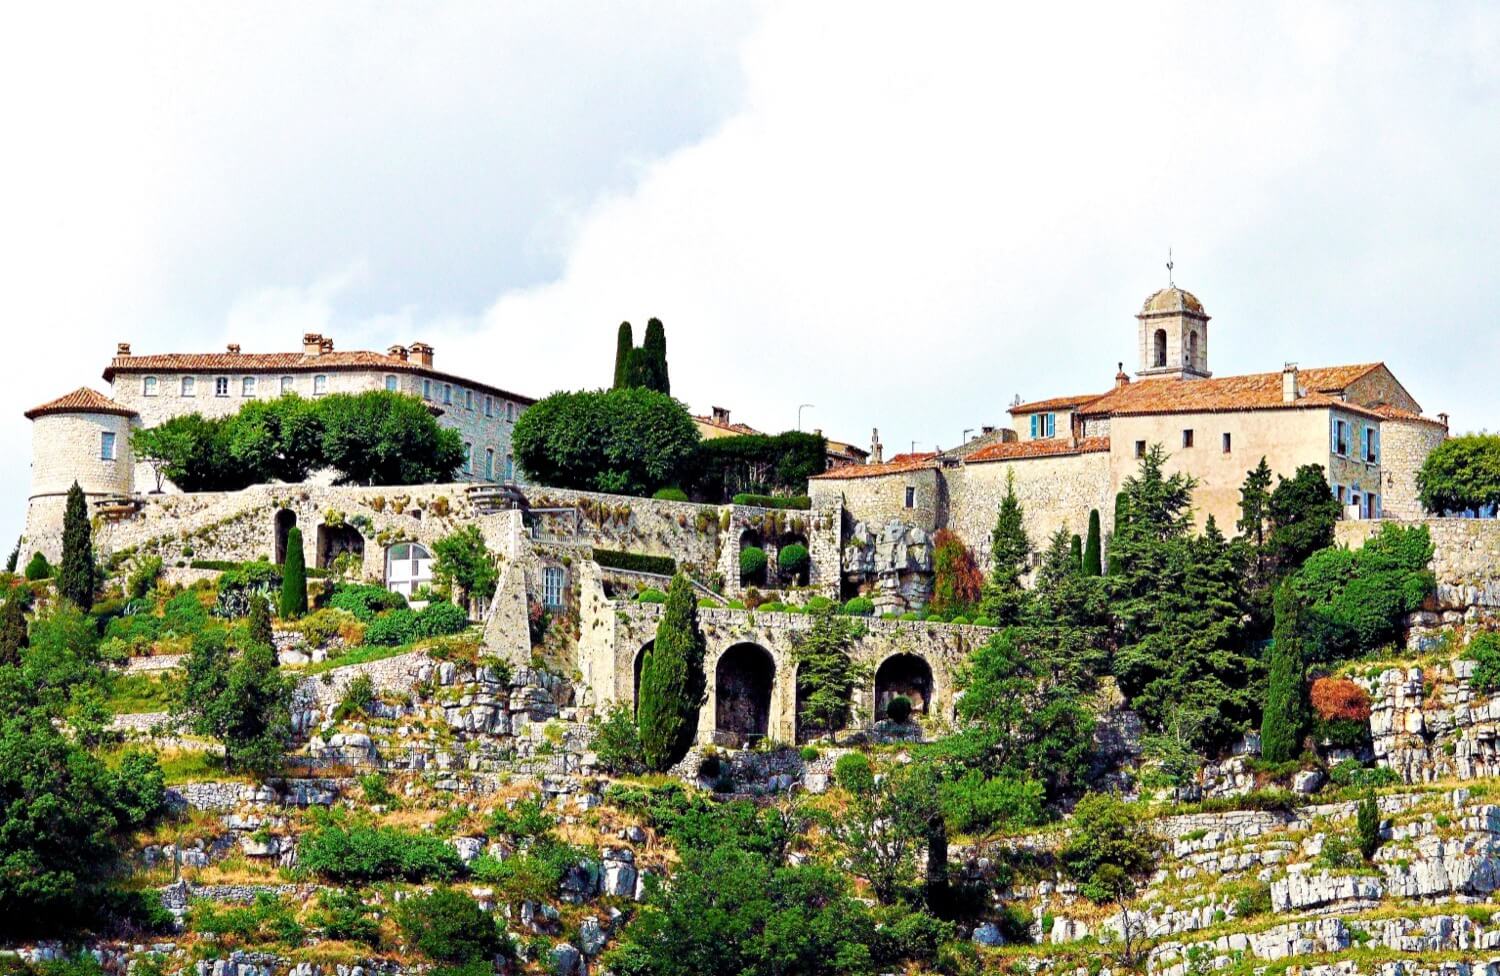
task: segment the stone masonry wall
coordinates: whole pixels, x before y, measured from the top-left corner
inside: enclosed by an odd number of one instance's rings
[[[839,502],[855,522],[864,522],[878,528],[893,520],[931,532],[941,526],[943,473],[934,467],[874,477],[816,478],[809,482],[810,494],[816,507]],[[913,503],[909,508],[905,501],[907,488],[913,489]]]
[[[132,418],[118,415],[65,413],[40,416],[33,423],[32,474],[24,537],[22,564],[33,551],[41,551],[53,563],[60,559],[62,520],[66,495],[75,479],[90,500],[105,495],[129,494],[132,490],[133,458],[129,444]],[[106,432],[114,434],[115,459],[101,458],[101,435]]]
[[[1429,453],[1447,438],[1447,429],[1440,424],[1426,421],[1405,421],[1388,419],[1381,422],[1381,466],[1384,478],[1381,500],[1383,517],[1402,519],[1422,519],[1426,514],[1418,498],[1416,476]]]
[[[1418,523],[1402,522],[1398,524],[1422,524],[1428,528],[1434,547],[1432,566],[1436,579],[1436,606],[1438,611],[1465,613],[1471,608],[1500,612],[1500,519],[1423,518]],[[1376,533],[1388,520],[1344,520],[1335,525],[1336,544],[1357,548]]]

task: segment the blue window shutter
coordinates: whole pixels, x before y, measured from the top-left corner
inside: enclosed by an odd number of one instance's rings
[[[1047,436],[1051,437],[1055,436],[1055,414],[1048,413],[1047,416]]]
[[[1030,435],[1033,439],[1037,437],[1038,421],[1038,415],[1034,414],[1030,416]]]

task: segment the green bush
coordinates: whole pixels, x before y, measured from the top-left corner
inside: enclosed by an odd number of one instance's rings
[[[926,616],[924,613],[916,611],[908,611],[899,615],[898,619],[902,621],[915,622],[925,620]]]
[[[874,787],[874,769],[868,757],[858,752],[852,752],[840,757],[834,765],[834,778],[838,785],[848,792],[855,794],[865,794]]]
[[[1486,631],[1475,635],[1463,655],[1464,659],[1475,663],[1469,682],[1471,690],[1482,695],[1492,694],[1500,689],[1500,635],[1494,632]]]
[[[732,502],[736,505],[751,507],[798,510],[809,510],[812,502],[808,496],[793,496],[789,497],[747,493],[741,493],[733,496]]]
[[[397,646],[409,643],[416,639],[418,634],[417,613],[408,609],[398,609],[388,611],[376,617],[368,624],[365,635],[366,644],[385,646]]]
[[[326,607],[312,612],[296,623],[296,630],[301,633],[309,645],[316,647],[324,646],[335,637],[349,630],[362,630],[358,620],[354,615],[344,610]]]
[[[809,599],[803,604],[801,608],[804,612],[811,613],[822,613],[834,611],[838,609],[837,603],[828,597],[820,596],[814,596]]]
[[[810,566],[810,554],[807,546],[797,543],[782,547],[779,551],[777,559],[778,566],[782,572],[790,575],[801,576],[807,572]]]
[[[618,702],[601,718],[595,716],[591,722],[592,735],[589,748],[594,752],[601,767],[613,775],[637,774],[645,771],[644,755],[637,725],[631,708]]]
[[[740,572],[742,580],[759,578],[764,572],[768,562],[766,554],[762,548],[754,546],[748,546],[741,549],[739,561]]]
[[[144,597],[156,584],[161,575],[163,568],[162,558],[156,555],[148,555],[141,559],[130,574],[125,588],[127,597],[135,599]]]
[[[401,879],[414,882],[451,879],[462,874],[463,866],[454,849],[446,840],[430,834],[411,832],[392,827],[361,824],[350,827],[328,825],[315,830],[299,844],[299,866],[307,872],[333,881],[363,883]]]
[[[601,566],[611,568],[670,576],[676,573],[676,561],[670,557],[597,549],[591,551],[593,560]]]
[[[24,574],[27,581],[36,581],[50,579],[53,575],[53,569],[45,557],[41,552],[36,552],[26,566]]]
[[[869,597],[853,597],[844,604],[842,611],[845,615],[854,616],[870,617],[874,615],[875,607],[873,601]]]
[[[896,695],[886,705],[886,716],[893,722],[900,724],[907,722],[911,715],[913,707],[911,700],[906,695]]]
[[[652,496],[653,499],[677,502],[685,502],[689,501],[688,495],[681,488],[673,486],[659,488]]]
[[[1387,767],[1367,768],[1356,759],[1346,759],[1334,766],[1329,773],[1329,779],[1334,785],[1342,787],[1377,788],[1396,784],[1400,782],[1400,777],[1395,771]]]
[[[200,603],[196,592],[184,591],[171,599],[164,605],[161,626],[162,633],[171,633],[179,635],[190,635],[198,633],[206,627],[209,621],[208,611]]]
[[[664,604],[667,599],[667,595],[664,591],[654,588],[647,588],[638,592],[635,598],[637,602],[652,604]]]
[[[334,710],[332,717],[335,722],[341,722],[368,711],[369,707],[375,698],[373,682],[369,674],[361,673],[350,681],[340,702]]]
[[[430,893],[413,895],[398,904],[395,912],[397,924],[405,940],[428,958],[441,963],[464,963],[490,960],[506,948],[495,919],[483,911],[475,900],[467,894],[447,888],[438,888]]]
[[[800,754],[801,759],[805,762],[813,762],[820,758],[821,753],[815,746],[809,745],[801,747]]]
[[[408,604],[404,596],[379,585],[356,583],[340,583],[335,586],[327,605],[333,609],[342,610],[352,614],[361,621],[370,622],[382,611],[407,608]]]
[[[996,626],[994,621],[990,618],[983,615],[974,617],[973,626],[992,627]]]
[[[420,638],[443,636],[461,632],[468,627],[467,613],[461,608],[452,603],[442,601],[431,603],[416,614],[415,621],[415,635]]]

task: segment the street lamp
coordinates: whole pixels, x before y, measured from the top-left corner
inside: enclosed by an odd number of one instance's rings
[[[802,429],[802,410],[805,408],[815,408],[815,405],[810,403],[799,404],[798,410],[797,429],[800,433]]]

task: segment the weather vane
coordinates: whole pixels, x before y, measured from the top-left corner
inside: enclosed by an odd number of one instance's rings
[[[1169,246],[1169,255],[1166,267],[1169,273],[1169,287],[1175,287],[1172,274],[1174,266],[1171,249]]]

